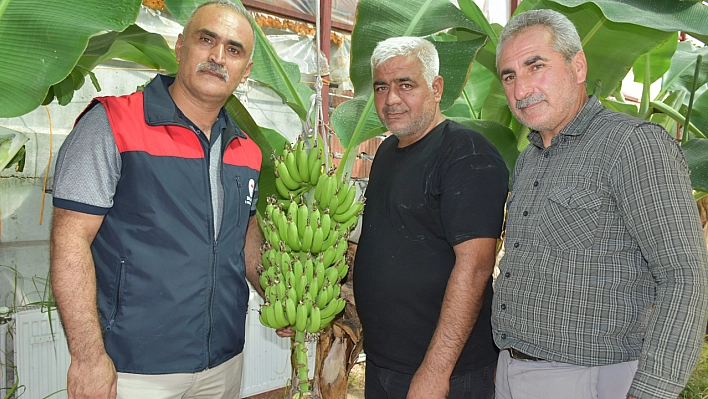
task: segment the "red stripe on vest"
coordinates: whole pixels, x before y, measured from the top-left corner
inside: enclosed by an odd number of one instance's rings
[[[238,166],[244,166],[260,172],[262,157],[260,149],[253,140],[237,138],[231,142],[225,152],[223,162],[226,164]]]
[[[126,96],[114,97],[102,97],[96,98],[105,107],[117,146],[120,153],[135,151],[145,152],[153,156],[166,156],[192,159],[205,157],[199,139],[192,130],[177,125],[150,126],[144,121],[143,98],[143,92],[137,92]]]

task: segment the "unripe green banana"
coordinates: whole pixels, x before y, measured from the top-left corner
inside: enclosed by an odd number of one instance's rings
[[[295,197],[294,195],[288,207],[287,214],[288,218],[292,220],[297,226],[298,218],[298,212],[299,206],[297,202],[295,201]]]
[[[314,230],[313,230],[311,225],[310,224],[309,218],[308,217],[304,230],[302,240],[302,244],[301,249],[304,251],[309,251],[311,248],[314,236]]]
[[[285,303],[286,313],[289,325],[295,325],[297,320],[296,317],[297,313],[297,309],[294,298],[288,297]]]
[[[319,279],[316,273],[311,280],[307,288],[307,291],[312,299],[318,298],[317,297],[320,287]]]
[[[307,317],[308,317],[306,305],[302,301],[297,305],[296,314],[296,318],[295,329],[298,331],[305,331],[307,323]]]
[[[340,284],[336,284],[333,286],[333,290],[332,297],[334,299],[338,298],[341,291],[341,286]]]
[[[305,266],[305,273],[304,273],[306,277],[308,282],[312,281],[312,280],[314,276],[314,264],[311,262],[306,262],[304,266]]]
[[[276,168],[279,177],[282,181],[288,190],[295,190],[301,187],[299,183],[293,179],[288,170],[288,168],[284,162],[279,162]],[[288,198],[287,195],[283,197]]]
[[[275,326],[277,325],[277,321],[275,317],[274,310],[275,310],[271,303],[266,303],[261,309],[261,311],[265,313],[265,317],[269,326],[272,328],[279,328]]]
[[[324,188],[327,186],[327,175],[323,176],[323,177],[319,178],[317,183],[315,187],[314,196],[315,200],[320,201],[321,201]]]
[[[274,287],[275,287],[277,295],[277,298],[284,298],[286,294],[286,288],[285,284],[283,280],[276,279]]]
[[[321,317],[323,318],[327,318],[335,316],[338,313],[335,313],[338,307],[338,301],[343,299],[339,298],[331,301],[325,307],[321,309]]]
[[[321,224],[321,217],[322,213],[316,205],[313,205],[313,208],[309,215],[310,221],[310,223],[314,230],[317,226]]]
[[[330,213],[328,209],[325,209],[322,213],[320,218],[320,222],[323,230],[324,235],[323,238],[325,239],[329,236],[331,228],[332,227]]]
[[[323,162],[318,149],[315,147],[310,151],[315,153],[312,163],[309,168],[310,172],[310,185],[316,186],[319,182],[320,178],[322,174],[322,168]]]
[[[287,234],[286,243],[295,251],[300,251],[301,245],[300,239],[296,224],[294,222],[288,221],[287,224]]]
[[[308,155],[305,149],[305,143],[303,140],[299,140],[298,145],[298,149],[296,155],[296,162],[298,167],[298,171],[301,177],[305,183],[310,183],[310,170],[308,162]]]
[[[353,204],[355,200],[356,194],[356,185],[353,185],[348,188],[346,196],[344,200],[339,204],[335,213],[341,214],[347,211]]]
[[[353,204],[348,210],[343,213],[339,214],[335,214],[331,217],[337,222],[342,223],[347,221],[358,214],[362,210],[364,206],[362,202],[358,201]]]
[[[298,232],[301,238],[303,237],[305,229],[308,220],[309,212],[306,204],[302,204],[298,206],[297,214],[298,212],[297,219],[297,224]]]
[[[312,170],[314,166],[316,161],[319,157],[319,147],[317,146],[316,139],[313,146],[310,150],[308,154],[308,170]]]
[[[284,162],[290,175],[295,182],[299,184],[299,183],[303,183],[303,180],[299,173],[296,162],[296,158],[293,151],[288,151],[285,155]]]
[[[354,229],[359,219],[359,215],[356,215],[352,217],[352,218],[345,222],[340,224],[337,228],[338,231],[342,234],[344,234]]]
[[[325,286],[327,295],[327,303],[328,303],[334,299],[334,290],[333,286],[335,285],[327,283]]]
[[[338,271],[336,267],[328,267],[325,271],[325,275],[327,279],[332,286],[336,285],[338,278],[339,271]]]
[[[290,325],[285,315],[285,311],[282,302],[278,298],[274,304],[273,304],[276,323],[277,328],[281,328]]]
[[[339,234],[340,234],[338,230],[332,230],[326,240],[323,243],[321,247],[322,250],[326,250],[326,248],[328,248],[334,245],[335,243],[339,238]]]
[[[335,246],[335,259],[343,258],[348,248],[349,243],[345,240],[339,240]]]
[[[262,306],[260,310],[259,320],[261,323],[263,325],[270,328],[274,328],[269,324],[269,322],[264,311],[264,307]]]
[[[314,232],[313,237],[312,245],[311,245],[310,249],[313,254],[321,252],[322,248],[323,240],[324,233],[322,227],[318,225]]]
[[[322,262],[325,267],[329,267],[333,262],[335,258],[336,251],[336,247],[332,246],[326,248],[324,252],[320,252],[323,253]]]
[[[347,275],[349,269],[348,265],[344,262],[340,262],[340,263],[337,267],[339,273],[339,278],[342,279]]]
[[[315,305],[312,309],[308,326],[307,325],[306,331],[313,334],[318,332],[320,327],[321,317],[319,308]]]
[[[332,316],[328,318],[321,318],[320,326],[320,330],[324,329],[325,328],[333,321],[334,317],[335,316]]]
[[[295,290],[296,288],[297,299],[298,301],[302,301],[304,297],[305,291],[307,287],[308,281],[306,274],[302,274],[298,281]]]
[[[297,280],[303,273],[303,264],[300,259],[298,259],[293,262],[293,274],[296,278]]]
[[[323,287],[323,288],[319,290],[316,300],[316,304],[318,308],[323,308],[327,305],[328,301],[327,287]]]
[[[281,240],[277,230],[278,229],[272,228],[268,235],[268,240],[271,244],[271,245],[275,247],[279,246],[280,240]]]
[[[327,176],[323,176],[324,182],[324,186],[323,186],[320,200],[319,204],[319,208],[322,210],[329,208],[329,205],[334,195],[336,187],[336,181],[334,177],[331,173],[328,173]]]

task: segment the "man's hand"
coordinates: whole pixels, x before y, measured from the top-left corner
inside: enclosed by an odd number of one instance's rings
[[[407,399],[444,399],[448,397],[449,389],[450,388],[449,379],[443,378],[439,374],[428,372],[423,369],[419,369],[415,374],[411,382],[407,397]]]
[[[279,337],[284,338],[288,338],[293,337],[295,336],[295,332],[289,326],[281,328],[277,329],[276,328],[276,333]]]
[[[67,380],[68,399],[115,399],[117,395],[117,374],[113,362],[105,352],[93,361],[77,361],[72,359],[68,372]]]

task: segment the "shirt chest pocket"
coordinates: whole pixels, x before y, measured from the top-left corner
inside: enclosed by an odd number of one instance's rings
[[[561,248],[590,248],[594,243],[597,230],[602,199],[600,195],[594,191],[587,188],[573,187],[566,187],[553,188],[548,196],[547,202],[542,213],[538,229],[539,237],[551,246]]]

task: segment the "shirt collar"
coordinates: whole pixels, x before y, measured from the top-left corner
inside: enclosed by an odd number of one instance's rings
[[[576,136],[583,133],[592,121],[596,114],[603,110],[603,106],[600,102],[594,95],[590,95],[588,99],[579,112],[575,116],[566,126],[562,128],[558,134],[568,136]],[[527,137],[530,143],[540,148],[544,148],[542,137],[538,131],[532,130]]]

